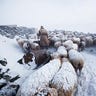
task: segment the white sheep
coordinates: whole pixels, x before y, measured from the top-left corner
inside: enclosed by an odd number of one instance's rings
[[[61,41],[57,41],[54,43],[54,47],[57,48],[61,46]]]
[[[57,51],[59,54],[59,56],[63,57],[67,57],[67,51],[64,46],[60,46],[57,50]]]
[[[36,93],[40,91],[49,86],[49,83],[52,79],[59,69],[61,65],[61,63],[59,59],[55,59],[51,61],[45,65],[34,72],[28,77],[22,85],[20,89],[17,94],[17,96],[34,96],[35,94]]]
[[[67,59],[63,59],[65,60],[61,60],[63,61],[62,64],[61,68],[56,74],[52,80],[51,84],[50,84],[52,88],[56,88],[58,91],[58,96],[75,96],[73,95],[77,85],[77,77],[75,71],[73,67]]]
[[[80,38],[73,37],[72,39],[73,43],[75,43],[79,45],[80,41]]]
[[[16,39],[16,40],[21,48],[23,48],[23,46],[24,42],[29,41],[27,39],[17,38]]]
[[[77,51],[73,49],[71,49],[68,53],[70,62],[71,62],[77,73],[78,68],[80,73],[82,69],[84,64],[84,60],[82,55]]]
[[[91,36],[87,36],[86,39],[86,46],[88,46],[88,47],[93,45],[93,40]]]
[[[73,43],[72,49],[77,50],[78,50],[78,45]]]
[[[38,43],[35,43],[29,40],[30,45],[32,50],[36,50],[40,49],[40,47]]]
[[[62,45],[68,50],[72,49],[73,45],[73,41],[72,40],[68,40],[64,42],[63,43]]]

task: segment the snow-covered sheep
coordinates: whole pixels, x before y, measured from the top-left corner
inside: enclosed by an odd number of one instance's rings
[[[93,40],[91,36],[87,36],[86,39],[86,46],[88,47],[93,45]]]
[[[73,45],[72,49],[77,50],[78,50],[78,45],[73,43]]]
[[[77,51],[73,49],[71,49],[68,53],[70,62],[71,62],[77,73],[78,68],[80,73],[82,69],[84,64],[84,60],[82,55]]]
[[[27,41],[27,39],[17,38],[16,38],[16,40],[21,48],[23,48],[24,41],[25,43]]]
[[[64,46],[61,46],[57,49],[57,53],[58,52],[60,57],[67,57],[67,51]]]
[[[80,38],[73,37],[72,39],[73,43],[79,44],[80,42]]]
[[[64,59],[62,63],[61,69],[58,71],[52,80],[51,84],[50,84],[52,88],[56,88],[58,92],[58,96],[73,96],[74,92],[76,88],[77,82],[77,77],[75,71],[73,67],[67,59]]]
[[[50,88],[48,87],[39,92],[34,95],[35,96],[58,96],[57,90],[54,88]]]
[[[54,47],[57,48],[61,46],[61,41],[57,41],[54,43]]]
[[[35,43],[29,40],[30,45],[32,50],[39,50],[40,48],[39,44],[37,43]]]
[[[63,43],[62,45],[68,50],[72,49],[73,45],[73,44],[72,40],[68,40],[64,42]]]
[[[35,93],[39,92],[48,86],[49,86],[49,83],[52,79],[59,69],[61,65],[61,63],[59,59],[55,59],[51,61],[45,65],[34,72],[29,76],[21,86],[21,87],[18,92],[17,95],[18,96],[34,96],[35,94]]]
[[[51,39],[51,40],[55,42],[60,41],[60,38],[54,35]]]
[[[53,52],[51,55],[51,59],[55,59],[59,58],[60,59],[59,53],[57,52]]]
[[[25,53],[31,52],[31,46],[29,42],[30,41],[25,41],[23,44],[23,49]]]
[[[93,45],[96,45],[96,36],[93,40]]]
[[[84,50],[86,45],[85,41],[81,41],[79,45],[78,46],[79,48],[78,49],[79,51],[83,51]]]

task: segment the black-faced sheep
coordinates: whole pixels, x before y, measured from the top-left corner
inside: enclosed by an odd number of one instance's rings
[[[77,51],[73,49],[71,49],[68,53],[70,62],[71,62],[77,73],[78,68],[79,69],[79,73],[80,73],[84,65],[84,60],[82,55]]]

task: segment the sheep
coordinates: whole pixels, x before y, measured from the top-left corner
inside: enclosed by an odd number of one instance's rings
[[[23,63],[27,64],[29,64],[27,63],[34,61],[32,60],[33,58],[33,53],[27,53],[25,54],[24,54],[23,58],[19,59],[17,62],[20,64],[25,64]]]
[[[23,44],[23,49],[25,53],[31,52],[31,46],[29,42],[30,41],[25,41]]]
[[[48,87],[39,92],[34,95],[35,96],[58,96],[57,90],[54,88],[50,88]]]
[[[54,47],[57,48],[61,46],[61,41],[57,41],[54,43]]]
[[[61,46],[57,49],[57,53],[58,52],[60,57],[67,57],[67,51],[64,46]]]
[[[88,47],[93,45],[93,40],[91,36],[87,36],[86,39],[86,46]]]
[[[82,55],[77,51],[73,49],[72,49],[68,52],[69,58],[69,59],[75,69],[76,73],[79,68],[79,73],[81,73],[81,71],[84,65],[84,60]]]
[[[70,62],[69,63],[68,59],[64,58],[62,58],[63,60],[62,61],[62,65],[60,69],[56,74],[52,80],[50,84],[50,85],[52,88],[56,88],[58,92],[58,96],[75,96],[73,95],[76,89],[77,83],[77,77],[74,69]]]
[[[18,92],[16,96],[33,96],[37,93],[49,86],[49,83],[52,79],[59,69],[61,65],[60,60],[59,59],[55,59],[53,60],[52,60],[48,63],[42,67],[32,73],[31,74],[27,79],[26,77],[26,79],[22,85],[21,86],[21,87]]]
[[[39,44],[31,41],[29,39],[30,47],[31,45],[31,50],[39,50],[40,48]],[[38,41],[37,40],[37,42],[38,42]]]
[[[53,52],[51,55],[51,59],[57,59],[57,58],[61,59],[58,52]]]
[[[96,45],[96,36],[93,40],[93,45]]]
[[[78,45],[77,44],[73,44],[72,49],[77,50],[78,50]]]
[[[64,44],[62,44],[69,52],[70,48],[71,50],[73,46],[73,41],[72,40],[68,40],[62,43]]]
[[[21,48],[23,48],[24,41],[25,43],[27,41],[27,39],[17,38],[16,38],[16,40]]]
[[[80,38],[73,37],[72,39],[73,43],[75,43],[79,45],[80,41]]]
[[[77,46],[79,47],[78,51],[83,51],[84,50],[86,45],[85,41],[81,41],[79,45]]]

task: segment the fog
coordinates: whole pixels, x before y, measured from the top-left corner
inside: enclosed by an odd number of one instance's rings
[[[96,0],[0,0],[0,25],[9,25],[16,24],[21,26],[34,27],[38,28],[42,25],[46,27],[45,28],[49,30],[60,29],[84,32],[96,32]]]

